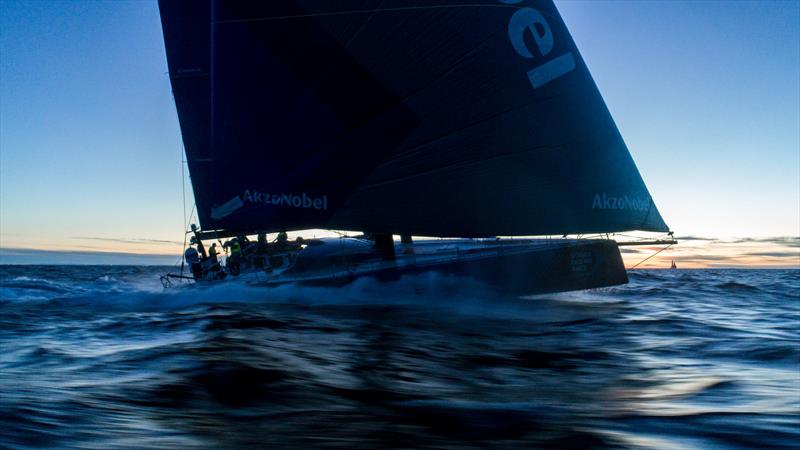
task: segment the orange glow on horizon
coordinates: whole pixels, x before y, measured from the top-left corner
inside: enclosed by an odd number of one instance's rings
[[[673,260],[679,269],[723,268],[728,267],[800,268],[800,237],[742,238],[728,240],[697,237],[678,237],[679,244],[671,247],[654,256],[663,246],[620,247],[626,268],[631,268],[647,258],[652,257],[635,268],[639,269],[669,269]],[[103,237],[76,237],[64,238],[52,237],[33,241],[19,237],[4,235],[0,241],[0,249],[27,249],[48,251],[110,253],[125,253],[141,255],[173,255],[180,257],[184,245],[180,240]],[[299,236],[306,238],[340,236],[340,233],[326,230],[308,230],[288,234],[291,240]],[[268,237],[271,241],[276,235],[271,233]]]
[[[679,244],[670,247],[639,265],[636,269],[648,269],[669,268],[674,260],[678,269],[722,268],[749,267],[776,268],[800,268],[800,237],[774,237],[772,238],[750,238],[723,240],[704,238],[678,238]],[[622,254],[626,267],[631,268],[663,248],[658,246],[633,248],[622,247]]]

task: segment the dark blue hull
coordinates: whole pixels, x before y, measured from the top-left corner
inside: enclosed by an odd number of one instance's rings
[[[395,281],[406,275],[429,273],[471,278],[484,283],[499,292],[511,295],[526,295],[597,288],[628,283],[627,274],[618,247],[613,240],[581,240],[577,241],[557,241],[553,244],[533,245],[526,251],[504,251],[502,246],[491,250],[491,255],[479,255],[477,251],[474,258],[467,252],[463,252],[461,257],[438,261],[381,268],[373,271],[294,281],[298,284],[316,286],[342,286],[361,278],[371,278],[383,281]]]

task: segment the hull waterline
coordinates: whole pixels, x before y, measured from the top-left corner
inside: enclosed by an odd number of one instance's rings
[[[291,284],[332,287],[343,286],[360,279],[372,279],[384,282],[396,281],[402,277],[429,274],[468,278],[484,284],[498,292],[510,295],[526,295],[597,288],[628,283],[627,274],[616,242],[609,240],[526,239],[468,240],[423,240],[408,244],[395,243],[396,255],[395,261],[383,261],[371,245],[353,238],[322,239],[320,244],[309,247],[297,253],[292,265],[281,271],[245,270],[237,277],[229,277],[222,281],[202,281],[196,284],[208,285],[238,279],[250,285],[267,287]]]

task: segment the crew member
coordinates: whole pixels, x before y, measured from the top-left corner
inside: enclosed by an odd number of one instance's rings
[[[278,249],[285,249],[288,243],[288,236],[286,232],[285,231],[281,231],[277,236],[277,245]]]
[[[241,246],[238,239],[232,239],[230,247],[231,253],[230,257],[228,261],[228,267],[231,274],[235,276],[240,273],[241,258],[242,258],[241,250]]]
[[[208,252],[209,258],[213,265],[218,263],[217,254],[218,256],[217,244],[213,243],[211,247],[209,248]]]
[[[237,240],[240,245],[242,250],[244,250],[249,247],[251,243],[247,237],[246,235],[240,235],[236,237],[236,242]]]
[[[258,253],[264,253],[268,250],[268,245],[266,237],[266,233],[260,233],[257,236]]]
[[[202,279],[203,275],[203,271],[201,262],[200,257],[197,250],[193,246],[189,246],[185,251],[184,256],[185,260],[190,266],[194,279],[198,280]]]

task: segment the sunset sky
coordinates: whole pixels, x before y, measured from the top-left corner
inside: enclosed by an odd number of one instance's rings
[[[681,267],[800,266],[800,1],[601,1],[562,0],[556,2],[661,212],[681,243],[652,259],[642,267],[666,267],[673,258]],[[126,253],[171,255],[157,260],[163,262],[179,256],[183,242],[184,215],[192,208],[191,188],[186,184],[186,212],[183,206],[181,138],[169,81],[156,1],[0,1],[0,263],[18,261],[32,262],[90,260],[98,250],[116,262],[131,261]],[[626,248],[623,253],[629,267],[661,248]],[[67,256],[49,251],[69,251]]]

